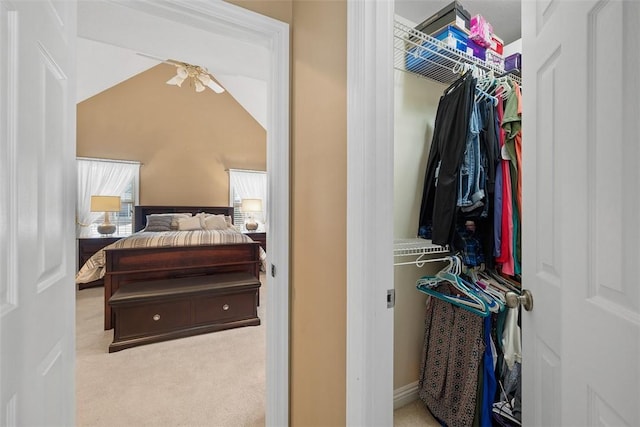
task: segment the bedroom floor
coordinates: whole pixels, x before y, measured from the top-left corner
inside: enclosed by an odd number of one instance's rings
[[[76,426],[130,427],[149,426],[212,426],[237,427],[265,426],[265,301],[266,281],[261,276],[262,286],[258,314],[262,322],[260,326],[240,328],[136,347],[110,354],[107,349],[113,338],[113,330],[103,331],[103,287],[89,288],[76,292]],[[395,410],[394,426],[434,426],[438,425],[419,401]]]
[[[265,308],[263,304],[257,309],[262,325],[223,331],[136,347],[109,354],[108,347],[112,340],[113,330],[103,331],[103,287],[77,290],[76,319],[76,425],[84,426],[264,426],[265,400]],[[263,279],[260,301],[266,301]]]

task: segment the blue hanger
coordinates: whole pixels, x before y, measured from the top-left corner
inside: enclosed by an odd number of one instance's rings
[[[456,274],[452,273],[451,270],[455,271],[460,268],[461,261],[457,257],[453,257],[452,262],[435,276],[424,276],[418,280],[417,287],[419,291],[447,302],[478,315],[482,317],[487,317],[491,312],[487,303],[484,299],[477,295],[475,291],[471,289],[471,285],[467,283],[460,277]],[[458,295],[441,293],[435,289],[435,285],[442,282],[449,282],[453,287],[462,293]]]

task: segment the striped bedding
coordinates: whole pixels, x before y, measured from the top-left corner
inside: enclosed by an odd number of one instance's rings
[[[249,237],[233,229],[226,229],[224,230],[203,230],[181,231],[155,232],[138,232],[115,242],[104,248],[125,248],[181,246],[191,246],[217,244],[240,243],[254,241]],[[76,274],[76,283],[88,283],[102,278],[105,273],[105,254],[104,249],[95,253]],[[262,248],[260,248],[260,257],[263,269],[266,261],[266,254]]]

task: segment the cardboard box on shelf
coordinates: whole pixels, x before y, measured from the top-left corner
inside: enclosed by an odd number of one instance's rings
[[[469,39],[467,41],[467,54],[479,59],[483,61],[485,61],[486,57],[486,48],[477,44],[473,40]]]
[[[522,63],[522,57],[520,53],[515,53],[505,58],[505,62],[504,67],[505,72],[517,71],[521,71]]]
[[[467,44],[468,36],[466,32],[460,29],[455,26],[448,26],[437,33],[433,34],[433,37],[443,42],[447,45],[451,47],[466,53],[467,49]]]
[[[487,49],[486,52],[486,57],[485,59],[486,63],[498,68],[501,71],[505,70],[504,69],[504,60],[502,56],[496,53],[489,49]]]
[[[491,34],[493,33],[493,29],[490,23],[481,15],[474,15],[470,21],[470,33],[469,38],[479,45],[486,48],[491,46]]]
[[[504,44],[503,40],[494,34],[491,34],[491,42],[489,47],[487,47],[496,53],[502,56],[503,54],[503,50]]]
[[[457,0],[449,4],[439,11],[425,20],[414,28],[426,34],[431,35],[440,31],[447,26],[455,26],[461,29],[465,30],[469,29],[470,14],[464,8]]]

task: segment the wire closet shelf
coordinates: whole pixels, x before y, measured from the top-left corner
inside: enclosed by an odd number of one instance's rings
[[[395,20],[394,25],[394,68],[446,84],[450,84],[461,76],[459,70],[471,67],[486,75],[492,72],[495,77],[504,75],[505,71],[495,65],[488,63],[447,45],[443,42]],[[513,73],[508,75],[519,84],[521,84],[521,78]]]
[[[412,238],[408,239],[398,239],[394,240],[394,266],[403,265],[415,264],[419,266],[426,262],[440,261],[443,258],[434,259],[424,258],[428,255],[443,254],[449,254],[450,251],[448,245],[442,246],[434,244],[430,240],[419,238]],[[408,257],[412,257],[411,261],[405,261]]]

